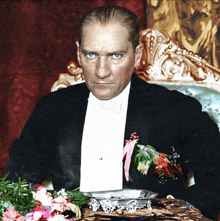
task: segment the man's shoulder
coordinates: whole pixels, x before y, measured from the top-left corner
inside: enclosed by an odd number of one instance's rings
[[[182,93],[176,90],[171,90],[162,85],[157,84],[149,83],[141,79],[136,76],[135,75],[132,79],[132,87],[131,87],[133,91],[131,96],[136,99],[144,101],[147,100],[151,102],[164,104],[168,105],[172,103],[173,105],[175,102],[176,106],[178,103],[179,105],[184,104],[190,105],[191,104],[197,106],[200,110],[201,106],[201,105],[195,98],[185,95]]]
[[[161,85],[157,84],[149,83],[147,82],[135,75],[133,75],[132,78],[131,83],[131,87],[132,89],[146,92],[156,92],[154,91],[169,93],[169,90],[165,87]]]
[[[134,76],[132,77],[131,86],[131,90],[134,95],[140,97],[152,96],[155,97],[170,97],[174,96],[172,92],[170,90],[163,86],[158,84],[150,83],[147,82],[136,76]]]
[[[37,105],[43,105],[43,104],[48,106],[51,105],[63,105],[75,102],[82,101],[82,100],[87,98],[89,94],[89,91],[85,83],[80,83],[82,84],[73,85],[66,88],[64,88],[54,92],[52,92],[44,96],[38,101]]]

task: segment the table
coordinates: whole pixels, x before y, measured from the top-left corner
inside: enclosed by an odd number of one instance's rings
[[[148,208],[139,209],[134,213],[129,213],[129,212],[125,210],[121,211],[116,211],[116,210],[111,213],[104,213],[104,211],[100,209],[96,212],[92,212],[92,210],[88,208],[83,208],[82,212],[83,216],[82,220],[86,221],[105,220],[121,220],[119,221],[128,220],[145,220],[150,221],[155,220],[153,221],[160,220],[185,220],[190,221],[190,220],[194,221],[196,220],[209,221],[211,220],[207,218],[202,215],[198,209],[194,208],[190,209],[184,206],[181,200],[175,199],[155,198],[157,199],[152,200],[152,208],[151,212]]]

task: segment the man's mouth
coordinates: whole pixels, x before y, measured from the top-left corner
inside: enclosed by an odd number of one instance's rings
[[[101,87],[105,87],[109,85],[110,85],[110,83],[104,82],[96,82],[95,84]]]

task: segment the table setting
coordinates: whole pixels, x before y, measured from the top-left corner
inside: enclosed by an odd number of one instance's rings
[[[10,182],[5,175],[4,177],[0,178],[0,220],[3,221],[32,221],[44,221],[83,220],[151,220],[202,220],[206,221],[210,220],[202,215],[199,209],[195,208],[187,202],[180,199],[176,199],[171,195],[164,198],[159,198],[158,194],[147,190],[129,189],[110,191],[102,191],[82,193],[77,189],[70,191],[62,189],[60,191],[48,190],[42,185],[32,187],[24,180],[19,178],[17,182]]]
[[[210,220],[202,215],[200,211],[187,202],[179,199],[175,199],[174,197],[170,195],[165,198],[159,198],[157,193],[152,192],[147,190],[129,189],[122,189],[124,190],[92,192],[84,194],[88,196],[89,200],[88,204],[82,208],[82,220],[148,220],[202,220],[206,221]]]

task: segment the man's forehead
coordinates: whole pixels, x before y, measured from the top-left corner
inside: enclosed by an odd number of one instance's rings
[[[107,31],[107,33],[109,33],[113,30],[117,29],[118,31],[122,31],[123,29],[124,35],[123,37],[128,37],[128,32],[127,27],[124,26],[121,22],[117,21],[111,21],[104,23],[103,24],[98,21],[91,21],[83,26],[82,31],[82,40],[84,39],[85,35],[89,33],[97,36],[98,34],[102,34]],[[97,31],[98,28],[98,33],[94,31]],[[105,40],[104,38],[103,40]]]
[[[119,20],[117,20],[113,19],[105,22],[101,22],[97,20],[94,19],[89,21],[83,25],[82,30],[84,30],[84,28],[90,26],[88,27],[100,26],[102,28],[110,27],[115,26],[124,27],[126,28],[124,24],[124,23]]]
[[[95,50],[99,48],[105,49],[109,52],[124,50],[125,50],[132,45],[131,41],[129,41],[129,34],[127,30],[124,26],[117,22],[110,22],[106,24],[102,24],[99,22],[94,22],[92,23],[86,24],[83,29],[81,43],[80,47],[86,50]]]

